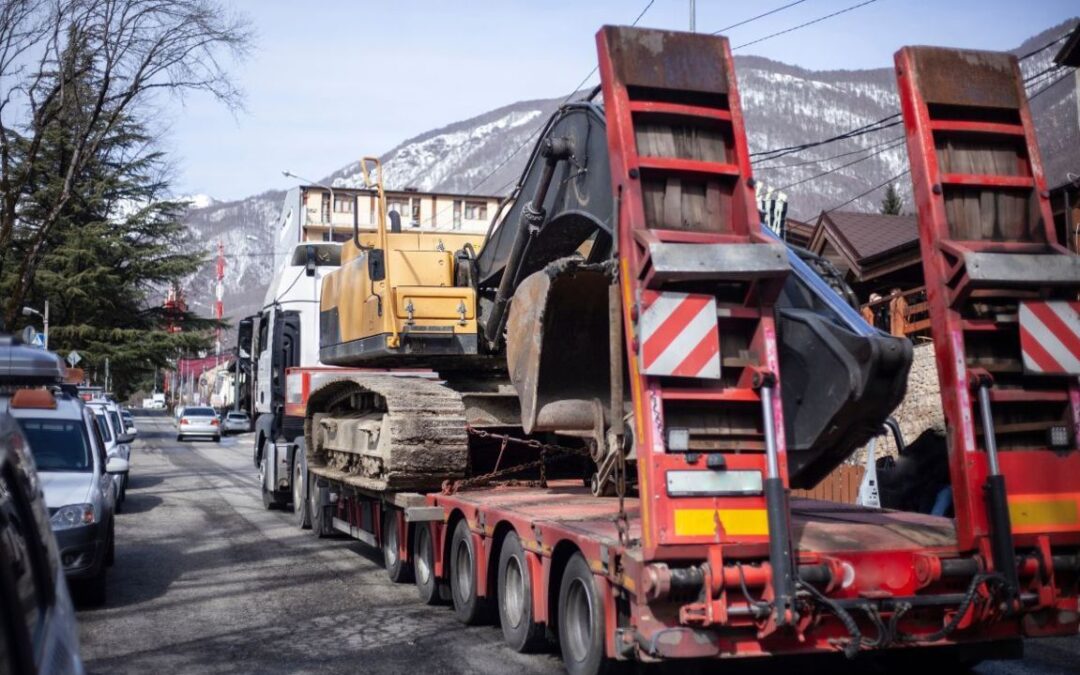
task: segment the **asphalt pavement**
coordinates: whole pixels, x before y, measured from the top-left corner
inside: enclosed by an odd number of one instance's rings
[[[133,448],[127,502],[116,523],[116,561],[108,576],[108,599],[104,607],[78,609],[83,656],[90,673],[411,673],[529,674],[563,672],[556,653],[520,655],[505,647],[498,626],[463,627],[448,608],[420,605],[413,586],[391,584],[382,568],[380,552],[348,539],[320,540],[293,525],[291,513],[264,510],[252,461],[250,433],[226,437],[219,443],[208,441],[177,442],[171,418],[161,415],[136,417],[140,435]],[[1080,672],[1080,637],[1029,642],[1024,661],[985,663],[975,673],[1041,675]],[[822,671],[878,672],[879,665],[828,663]],[[807,668],[773,667],[759,662],[752,672],[807,672]],[[733,673],[730,663],[717,670]],[[680,666],[666,672],[688,672]]]

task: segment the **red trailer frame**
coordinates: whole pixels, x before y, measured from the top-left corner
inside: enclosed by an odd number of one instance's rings
[[[559,589],[570,559],[583,557],[602,611],[596,620],[606,657],[620,659],[715,658],[935,646],[1013,647],[1023,635],[1077,634],[1077,531],[1016,532],[1016,549],[993,545],[986,507],[974,498],[988,471],[973,428],[968,376],[976,370],[963,360],[964,335],[993,327],[963,315],[957,303],[979,298],[986,285],[945,264],[958,248],[1004,254],[1031,249],[1005,242],[981,245],[950,239],[937,185],[984,185],[1043,190],[1025,104],[1015,126],[952,119],[934,122],[909,72],[910,51],[898,55],[905,123],[912,159],[946,415],[950,426],[952,479],[957,495],[957,520],[804,500],[789,502],[772,304],[787,271],[759,227],[735,75],[726,38],[605,26],[597,36],[613,185],[618,204],[619,292],[631,391],[640,498],[596,498],[579,482],[477,487],[437,494],[387,494],[365,491],[316,468],[317,504],[339,529],[384,549],[395,581],[402,561],[416,561],[420,553],[410,544],[419,532],[431,536],[430,570],[438,580],[459,572],[449,553],[454,533],[464,522],[474,559],[470,582],[478,599],[496,599],[500,550],[511,531],[521,543],[531,584],[531,620],[550,629],[560,620]],[[695,379],[644,373],[642,315],[659,293],[701,294],[712,287],[722,351],[734,343],[742,357],[725,360],[722,378]],[[1032,174],[1021,179],[938,175],[931,156],[937,129],[979,134],[1000,132],[1025,140]],[[639,153],[642,128],[656,122],[690,125],[723,143],[723,159]],[[1058,378],[1050,389],[1027,382],[993,387],[990,399],[1066,403],[1075,425],[1078,396],[1075,381]],[[1080,474],[1024,476],[1009,449],[1000,460],[1010,483],[1032,495],[1056,494]],[[683,494],[672,485],[720,476],[750,478],[748,488],[723,494]],[[1075,447],[1063,455],[1043,448],[1029,454],[1046,471],[1077,468]],[[727,425],[683,429],[688,411],[722,412]],[[683,190],[704,196],[704,219],[683,210]],[[725,263],[705,270],[695,252]],[[1048,231],[1044,251],[1061,254]],[[1039,194],[1039,212],[1049,224],[1045,198]],[[310,391],[305,385],[294,405],[297,411]],[[1012,562],[1011,578],[1001,571],[1006,558]]]

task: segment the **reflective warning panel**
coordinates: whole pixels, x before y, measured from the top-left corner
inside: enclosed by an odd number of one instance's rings
[[[1023,366],[1026,372],[1044,374],[1080,374],[1080,301],[1025,301],[1020,303],[1019,318]]]
[[[643,291],[639,326],[640,332],[640,360],[642,372],[647,375],[670,376],[710,379],[720,379],[720,352],[716,302],[714,296],[671,292]]]

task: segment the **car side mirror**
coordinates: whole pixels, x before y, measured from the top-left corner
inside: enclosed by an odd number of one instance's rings
[[[375,282],[385,280],[385,252],[381,249],[373,249],[368,252],[368,274],[370,281]]]
[[[106,473],[111,474],[123,474],[129,472],[129,462],[118,455],[110,456],[106,463]]]

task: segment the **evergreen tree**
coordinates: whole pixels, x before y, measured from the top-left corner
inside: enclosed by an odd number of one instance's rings
[[[206,260],[205,250],[200,252],[181,219],[187,204],[167,198],[170,188],[165,158],[145,124],[131,114],[120,112],[113,118],[91,157],[86,157],[70,184],[70,194],[59,211],[53,213],[54,223],[43,238],[40,231],[16,232],[8,252],[15,260],[38,260],[25,303],[40,308],[46,299],[50,302],[50,349],[64,354],[73,349],[85,357],[81,366],[102,375],[107,357],[116,393],[123,398],[171,358],[209,348],[211,322],[188,313],[168,317],[160,307],[165,288],[192,275]],[[28,171],[22,213],[29,223],[54,207],[73,153],[72,130],[95,119],[86,108],[96,103],[76,94],[57,101]],[[87,69],[78,68],[78,54],[65,59],[73,68],[59,73],[69,91],[92,90]],[[0,277],[0,296],[19,282],[17,267],[5,266]]]
[[[885,196],[881,203],[880,213],[887,215],[900,215],[902,211],[903,202],[896,188],[895,184],[889,183]]]

